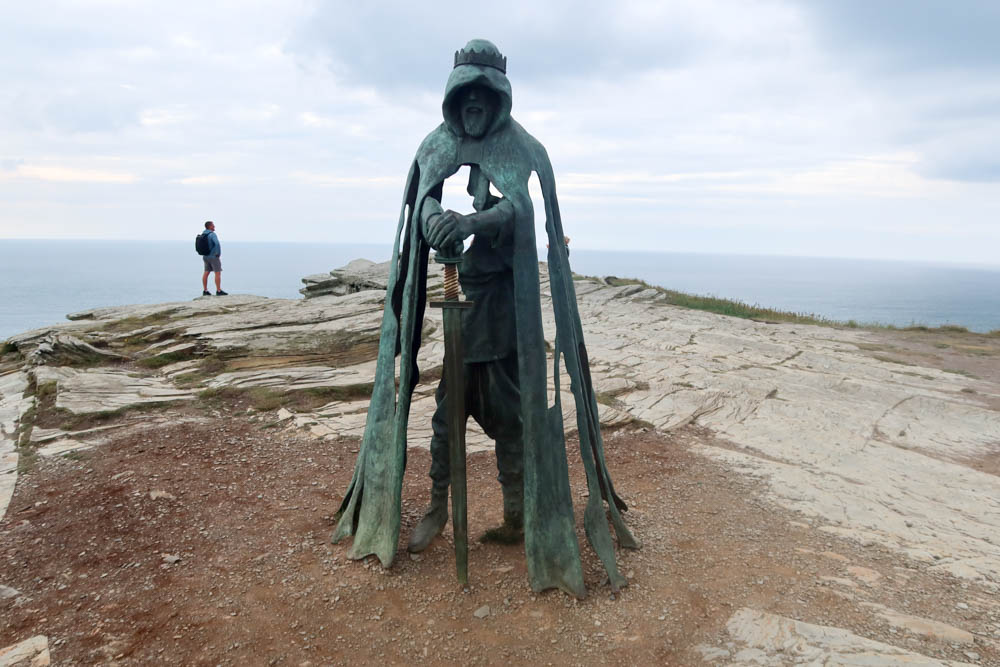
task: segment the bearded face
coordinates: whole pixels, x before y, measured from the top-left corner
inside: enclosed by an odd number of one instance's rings
[[[497,95],[490,89],[480,85],[469,85],[460,91],[458,101],[460,115],[465,133],[474,138],[480,138],[485,135],[492,123],[498,108]]]

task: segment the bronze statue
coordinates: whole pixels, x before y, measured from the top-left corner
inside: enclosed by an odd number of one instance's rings
[[[490,41],[474,39],[456,53],[442,108],[445,121],[425,138],[410,169],[394,245],[372,401],[354,475],[341,507],[333,542],[352,534],[351,558],[376,554],[384,566],[391,565],[399,538],[402,478],[406,457],[406,430],[411,396],[418,379],[417,356],[426,301],[426,269],[430,248],[458,263],[462,289],[472,305],[461,314],[465,408],[495,441],[504,500],[504,524],[487,536],[507,541],[524,539],[529,574],[534,591],[556,587],[582,598],[586,593],[574,527],[558,375],[553,407],[548,407],[546,350],[543,335],[533,206],[528,191],[529,176],[536,172],[544,198],[550,284],[557,331],[552,369],[564,361],[577,411],[577,425],[589,492],[585,516],[586,535],[605,567],[613,591],[627,582],[617,569],[608,518],[622,547],[639,548],[620,516],[627,508],[615,492],[605,464],[598,414],[550,164],[545,149],[510,116],[512,100],[505,59]],[[409,540],[410,551],[423,550],[447,521],[447,493],[451,472],[448,449],[447,384],[443,379],[437,390],[438,407],[433,420],[431,506]],[[464,165],[470,165],[469,191],[475,212],[469,215],[441,210],[442,183]],[[395,381],[395,355],[401,355],[398,393]],[[462,242],[472,235],[471,247],[461,254]]]

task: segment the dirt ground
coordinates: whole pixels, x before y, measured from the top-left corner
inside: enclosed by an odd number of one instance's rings
[[[250,415],[238,404],[205,422],[154,426],[82,454],[37,461],[20,479],[7,516],[0,524],[0,583],[19,589],[23,596],[0,602],[0,647],[40,634],[48,635],[54,664],[314,665],[341,664],[705,664],[695,646],[726,643],[725,623],[738,608],[748,606],[814,623],[847,628],[861,635],[936,657],[964,660],[961,647],[895,630],[860,601],[869,600],[985,634],[992,633],[987,619],[954,604],[983,593],[944,575],[932,575],[882,548],[838,540],[766,501],[761,485],[689,451],[692,443],[711,444],[712,434],[692,426],[667,435],[637,429],[605,433],[608,462],[618,490],[631,507],[625,518],[644,549],[619,552],[620,567],[632,583],[613,596],[582,533],[583,476],[575,441],[567,443],[589,599],[578,601],[556,590],[537,595],[529,589],[522,546],[470,545],[470,590],[456,585],[449,527],[424,554],[412,557],[402,548],[388,571],[374,560],[348,561],[345,544],[329,544],[334,515],[351,475],[359,443],[322,441],[274,424],[272,415]],[[470,535],[476,536],[501,520],[501,498],[492,454],[469,457]],[[418,520],[429,497],[428,452],[411,449],[404,487],[402,541]],[[872,583],[854,584],[844,579],[846,567],[868,568]],[[981,664],[1000,664],[1000,654],[982,645]]]

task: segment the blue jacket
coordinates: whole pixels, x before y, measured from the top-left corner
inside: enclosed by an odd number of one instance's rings
[[[203,233],[207,236],[209,243],[209,251],[208,256],[213,257],[221,257],[221,244],[215,232],[207,230]]]

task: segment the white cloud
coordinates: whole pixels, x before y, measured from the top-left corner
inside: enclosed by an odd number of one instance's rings
[[[230,182],[232,180],[228,177],[217,175],[204,175],[200,176],[193,176],[177,179],[176,182],[185,185],[216,185]]]
[[[294,217],[299,240],[365,240],[384,243],[394,228],[401,192],[414,150],[440,121],[441,96],[454,50],[476,35],[493,39],[507,55],[516,118],[545,145],[553,162],[564,220],[577,248],[612,246],[715,251],[772,250],[785,241],[788,252],[857,254],[860,230],[890,225],[898,248],[916,257],[979,260],[990,254],[991,227],[1000,216],[1000,126],[995,111],[1000,95],[989,35],[1000,30],[988,5],[978,4],[971,48],[956,43],[965,19],[942,4],[928,9],[948,28],[940,39],[908,19],[893,34],[866,24],[858,4],[708,0],[536,3],[519,0],[503,5],[448,0],[431,12],[410,2],[178,2],[165,9],[122,3],[109,6],[57,1],[6,6],[0,30],[0,199],[0,236],[23,221],[42,231],[55,211],[91,236],[113,235],[140,214],[150,238],[174,237],[179,220],[206,209],[241,221],[226,238],[267,239],[279,235],[280,221]],[[446,189],[458,207],[465,203],[461,179]],[[111,195],[105,189],[81,187],[91,183],[130,184]]]
[[[0,171],[0,180],[29,179],[61,183],[94,183],[127,184],[136,182],[138,178],[134,174],[122,172],[107,171],[96,169],[78,168],[55,165],[40,165],[22,164],[9,171]]]
[[[185,110],[179,109],[147,109],[140,113],[139,121],[140,125],[149,126],[173,125],[187,122],[193,118],[193,114]]]
[[[716,184],[715,188],[734,192],[759,193],[798,197],[821,196],[893,198],[923,198],[953,194],[960,189],[955,183],[925,178],[914,170],[919,161],[919,156],[911,152],[896,155],[874,156],[831,163],[815,169],[796,171],[767,172],[754,175],[754,182]]]
[[[330,173],[320,173],[300,171],[295,171],[289,175],[292,180],[305,184],[324,187],[371,187],[400,186],[400,177],[390,176],[362,177]]]

